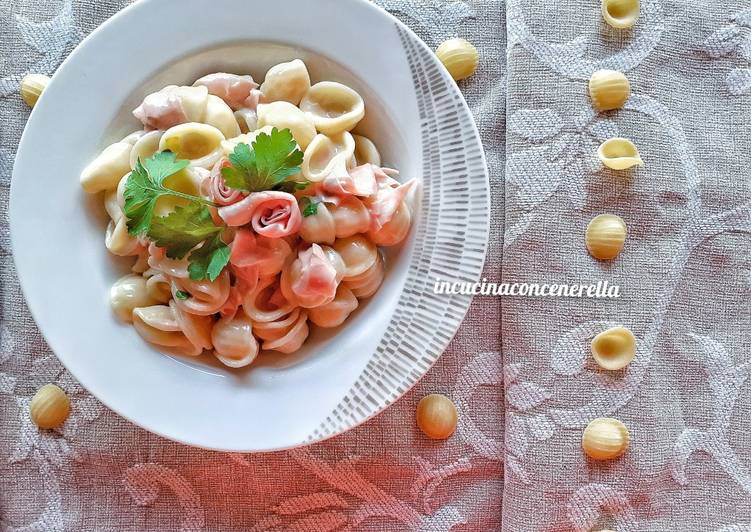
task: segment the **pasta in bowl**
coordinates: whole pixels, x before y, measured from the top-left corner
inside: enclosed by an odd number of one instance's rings
[[[237,452],[267,451],[303,445],[345,432],[391,405],[434,365],[458,328],[472,298],[462,294],[434,295],[435,279],[479,280],[488,236],[489,178],[478,133],[459,89],[429,48],[400,22],[368,0],[286,0],[282,10],[277,3],[254,3],[251,22],[243,0],[186,0],[138,0],[90,34],[58,69],[29,117],[14,164],[9,207],[12,251],[21,288],[35,321],[56,356],[85,390],[115,413],[158,435],[191,445]],[[239,163],[289,141],[280,156],[303,152],[283,168],[299,168],[265,190],[243,190],[247,169],[228,179],[238,147]],[[307,92],[324,81],[349,87],[363,100],[364,118],[351,130],[348,123],[359,114],[359,99],[344,89],[324,86],[306,99]],[[153,197],[141,204],[124,177],[133,173]],[[305,268],[330,281],[312,291]],[[330,99],[338,93],[348,97],[335,106]],[[357,26],[357,39],[341,28]],[[297,189],[296,183],[312,182],[309,190]]]
[[[201,77],[191,86],[168,86],[146,96],[133,113],[144,127],[108,147],[81,172],[80,182],[86,193],[103,193],[104,209],[110,218],[104,243],[112,254],[133,258],[132,272],[118,280],[109,291],[113,314],[132,325],[146,342],[193,357],[210,350],[223,365],[236,369],[251,364],[261,350],[289,354],[301,349],[312,327],[332,328],[341,326],[361,302],[375,295],[385,276],[383,248],[399,245],[408,235],[414,214],[417,179],[400,181],[398,171],[381,166],[381,156],[371,139],[351,133],[365,116],[365,100],[353,89],[337,82],[323,81],[312,85],[305,63],[297,59],[272,66],[259,86],[251,76],[220,72]]]

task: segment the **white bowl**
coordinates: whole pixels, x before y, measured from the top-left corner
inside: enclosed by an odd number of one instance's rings
[[[480,277],[487,242],[489,211],[488,175],[478,134],[460,91],[428,48],[413,33],[386,12],[363,0],[292,0],[248,3],[242,0],[141,0],[113,17],[83,41],[59,69],[31,115],[18,150],[11,188],[10,221],[14,255],[24,294],[38,326],[63,364],[89,391],[111,409],[144,428],[174,440],[206,448],[248,452],[295,447],[344,432],[379,412],[412,387],[437,359],[459,327],[469,305],[468,296],[434,296],[431,288],[436,277],[475,281]],[[105,146],[140,126],[129,113],[147,93],[167,84],[184,84],[212,71],[249,72],[261,80],[268,66],[294,58],[304,59],[314,81],[331,79],[349,84],[362,93],[368,114],[360,130],[377,142],[386,163],[401,170],[403,176],[423,179],[420,211],[407,244],[389,256],[387,277],[378,294],[336,331],[316,331],[301,351],[293,356],[268,355],[246,370],[228,370],[205,362],[161,354],[142,340],[130,326],[117,322],[108,305],[108,288],[128,267],[112,259],[105,250],[102,202],[81,192],[78,173]]]

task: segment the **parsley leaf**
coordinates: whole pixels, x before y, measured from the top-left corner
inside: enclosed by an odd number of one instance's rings
[[[321,202],[315,202],[306,196],[301,199],[300,203],[303,207],[302,212],[303,217],[307,217],[316,215],[318,211],[318,206]]]
[[[130,234],[136,236],[141,235],[147,232],[151,224],[157,200],[164,195],[178,196],[207,203],[206,201],[186,194],[168,189],[163,184],[165,179],[187,167],[190,162],[183,160],[177,160],[174,153],[167,151],[157,153],[152,157],[144,161],[138,160],[136,167],[127,180],[124,192],[124,211],[128,220],[127,225]]]
[[[175,292],[175,298],[181,300],[186,300],[191,298],[193,296],[189,292],[181,290],[179,290]]]
[[[222,232],[223,228],[214,224],[210,211],[205,205],[195,202],[184,207],[178,206],[166,216],[154,218],[148,231],[147,236],[155,242],[157,246],[165,248],[168,257],[174,259],[180,259],[199,244],[213,236]]]
[[[126,182],[124,194],[125,202],[124,211],[128,221],[129,234],[135,235],[145,235],[158,246],[164,248],[168,257],[174,259],[184,258],[190,251],[188,271],[192,280],[216,279],[229,261],[229,247],[220,239],[225,227],[215,225],[208,206],[214,206],[211,202],[203,198],[167,188],[164,184],[165,179],[188,166],[188,161],[178,160],[171,151],[163,151],[144,161],[139,160]],[[175,196],[189,201],[185,206],[178,206],[166,216],[155,217],[154,212],[158,199],[163,196]],[[178,292],[175,296],[179,299],[188,299],[192,294]]]
[[[271,134],[263,133],[259,134],[253,142],[252,147],[245,143],[238,144],[229,158],[231,165],[222,169],[222,175],[227,186],[248,192],[257,192],[271,189],[283,182],[289,177],[299,173],[303,158],[303,153],[298,147],[289,129],[279,130],[273,127]]]
[[[312,183],[309,181],[304,181],[300,182],[296,181],[285,181],[272,187],[272,190],[285,192],[293,194],[297,191],[301,190],[305,190]]]
[[[209,240],[206,240],[200,248],[196,249],[190,254],[189,259],[190,263],[188,269],[189,275],[192,280],[202,280],[207,278],[213,282],[220,274],[229,261],[230,255],[230,249],[222,240],[220,234],[217,234]]]

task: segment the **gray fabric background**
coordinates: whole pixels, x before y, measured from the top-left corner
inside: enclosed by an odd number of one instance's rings
[[[506,530],[539,530],[698,531],[751,529],[751,423],[748,418],[751,333],[751,245],[750,114],[751,95],[743,83],[751,57],[751,7],[748,2],[641,0],[641,18],[633,31],[615,31],[603,23],[596,1],[513,0],[507,3],[508,51],[506,233],[503,261],[505,279],[548,281],[608,280],[621,286],[624,296],[617,300],[503,299],[503,359],[506,370],[506,474],[502,521]],[[617,417],[629,427],[633,441],[627,454],[614,462],[598,463],[585,459],[580,449],[581,431],[591,419],[603,416]],[[588,355],[588,341],[612,322],[632,328],[638,340],[637,358],[626,370],[610,373],[596,369]],[[613,262],[599,262],[588,256],[582,241],[589,219],[606,211],[622,216],[630,230],[624,252]],[[604,67],[625,71],[634,91],[624,110],[598,115],[592,113],[586,87],[591,72]],[[631,138],[640,149],[646,165],[628,173],[602,169],[594,157],[598,142],[617,134]]]

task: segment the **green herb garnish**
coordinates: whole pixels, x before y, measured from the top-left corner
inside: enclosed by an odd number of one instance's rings
[[[225,227],[215,225],[208,207],[214,204],[202,198],[166,188],[163,183],[165,179],[188,166],[188,161],[177,160],[173,153],[165,150],[142,162],[140,160],[126,182],[125,191],[125,215],[127,216],[129,232],[133,235],[146,235],[158,246],[164,248],[167,256],[173,259],[183,259],[190,251],[188,271],[192,280],[215,280],[229,261],[229,247],[220,239]],[[188,200],[187,206],[177,206],[168,216],[154,217],[154,210],[158,199],[164,196],[171,196]]]
[[[230,257],[230,248],[222,241],[221,236],[218,234],[212,238],[204,242],[202,246],[192,252],[189,258],[190,262],[188,270],[191,279],[196,280],[201,280],[207,278],[213,281],[220,275],[223,269],[229,261]]]
[[[166,188],[163,184],[166,178],[182,170],[188,166],[190,162],[183,160],[177,160],[175,154],[169,151],[157,153],[144,161],[139,160],[134,171],[130,175],[126,183],[124,194],[124,212],[128,219],[128,225],[129,233],[135,236],[146,234],[150,226],[157,200],[163,196],[172,196],[211,205],[207,200]]]
[[[272,187],[272,190],[286,192],[292,194],[297,191],[304,190],[311,185],[311,181],[304,181],[300,182],[296,181],[284,181]]]
[[[316,215],[318,211],[318,206],[321,202],[314,202],[310,197],[306,196],[300,200],[301,206],[303,206],[302,213],[303,217],[307,217]]]
[[[191,295],[188,291],[179,290],[175,292],[175,298],[179,300],[186,300],[192,297],[192,293]]]
[[[299,173],[301,164],[303,160],[303,152],[298,147],[289,129],[280,130],[273,128],[270,134],[260,133],[253,142],[252,147],[245,143],[238,144],[229,158],[231,165],[222,169],[222,175],[227,186],[236,189],[248,192],[256,192],[269,190],[282,183],[289,177]]]

